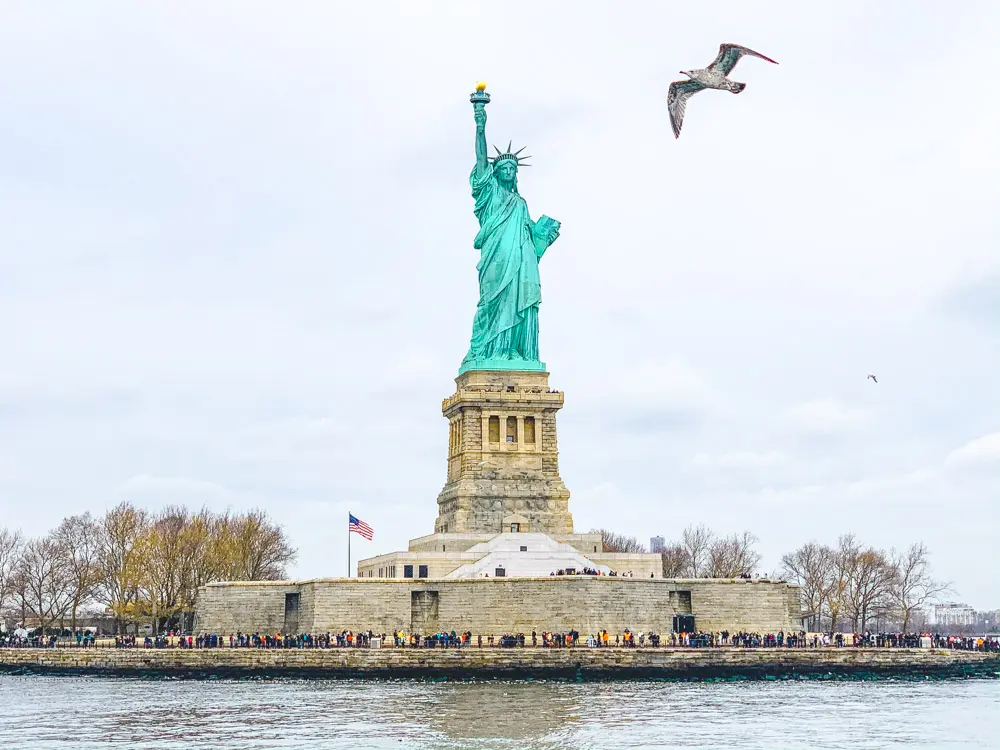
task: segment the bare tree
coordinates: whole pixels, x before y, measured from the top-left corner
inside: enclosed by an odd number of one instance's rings
[[[911,614],[910,626],[913,632],[921,633],[926,632],[927,626],[927,614],[925,610],[916,610]],[[986,632],[986,628],[980,629],[977,628],[978,632]]]
[[[148,524],[148,517],[145,511],[136,508],[126,501],[107,512],[101,522],[100,551],[101,578],[98,588],[99,596],[114,615],[119,633],[125,623],[136,618],[141,586],[145,572],[146,561],[143,554],[149,550],[144,540]]]
[[[895,570],[883,551],[872,548],[867,548],[854,556],[850,563],[847,601],[854,631],[859,632],[866,632],[869,621],[885,613],[891,603],[890,596],[896,580]]]
[[[280,580],[286,576],[287,566],[296,560],[297,553],[288,541],[281,526],[271,521],[264,510],[253,509],[237,517],[234,527],[235,550],[244,580]],[[644,547],[639,550],[645,552]]]
[[[905,552],[899,553],[892,549],[890,556],[895,578],[891,591],[891,596],[896,610],[901,619],[902,632],[907,633],[917,614],[929,603],[950,590],[950,584],[934,580],[930,574],[929,551],[922,541],[911,545]]]
[[[796,550],[783,556],[782,561],[782,571],[788,578],[796,583],[800,588],[802,602],[810,618],[811,628],[814,633],[819,628],[822,614],[832,581],[834,562],[834,551],[828,547],[814,542],[809,542]]]
[[[602,529],[592,530],[591,533],[600,533],[602,536],[602,548],[604,552],[615,553],[646,553],[646,547],[640,543],[636,537],[619,534],[603,528]]]
[[[281,527],[270,520],[265,511],[257,509],[238,514],[227,512],[219,514],[203,509],[194,515],[184,507],[168,507],[151,518],[141,517],[130,507],[120,507],[105,519],[110,531],[106,535],[111,564],[105,572],[106,591],[116,590],[114,597],[105,595],[110,607],[128,613],[132,619],[149,619],[155,632],[167,626],[187,627],[192,620],[198,588],[216,580],[273,580],[285,577],[288,564],[294,561],[296,553]],[[127,543],[112,546],[111,539],[127,537]],[[113,597],[120,605],[110,604]]]
[[[51,535],[38,539],[33,539],[25,544],[17,566],[17,573],[20,585],[17,592],[21,601],[22,609],[34,615],[42,632],[55,621],[63,617],[72,603],[73,592],[66,560],[56,539]]]
[[[692,578],[705,577],[711,545],[714,539],[714,533],[702,524],[696,527],[689,526],[683,530],[681,544],[685,549],[687,557],[687,575]]]
[[[69,517],[63,520],[53,533],[53,537],[59,548],[59,552],[63,559],[67,585],[71,589],[70,615],[72,632],[76,633],[79,608],[90,600],[100,579],[100,568],[98,563],[100,550],[100,528],[88,512],[82,515]]]
[[[707,576],[715,578],[733,578],[752,575],[760,561],[761,556],[755,551],[754,547],[758,541],[757,537],[748,531],[717,539],[712,542],[708,551]]]
[[[185,532],[190,523],[190,514],[186,508],[170,506],[166,508],[154,517],[142,536],[142,558],[146,561],[141,578],[142,592],[141,612],[150,618],[154,634],[159,633],[161,622],[168,621],[182,610],[185,602],[184,557]]]
[[[200,512],[192,516],[184,529],[181,548],[181,578],[183,582],[182,607],[181,611],[186,623],[182,626],[186,628],[193,622],[195,601],[200,587],[214,580],[224,580],[231,577],[232,568],[226,556],[226,544],[219,542],[228,525],[228,513],[221,516],[203,508]]]
[[[838,547],[832,552],[831,566],[825,598],[827,613],[830,620],[830,633],[836,632],[838,622],[843,615],[848,605],[849,589],[854,560],[861,551],[855,537],[851,532],[838,538]]]
[[[0,528],[0,617],[2,617],[5,607],[12,602],[14,596],[15,578],[23,541],[20,531],[12,531],[5,528]]]
[[[680,578],[685,576],[687,571],[687,563],[688,557],[685,548],[679,544],[674,544],[665,548],[661,553],[662,574],[664,578]]]

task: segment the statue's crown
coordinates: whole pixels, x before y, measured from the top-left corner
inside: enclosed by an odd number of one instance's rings
[[[532,166],[523,162],[531,156],[520,157],[519,154],[527,147],[523,147],[516,152],[511,152],[512,141],[510,141],[506,152],[502,152],[494,145],[497,156],[493,157],[489,157],[495,167],[505,161],[514,161],[517,166]]]

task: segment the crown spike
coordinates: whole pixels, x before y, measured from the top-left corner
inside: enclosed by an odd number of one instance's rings
[[[510,141],[506,151],[501,151],[494,143],[493,147],[497,156],[488,157],[489,161],[496,167],[505,162],[512,161],[518,166],[531,166],[527,164],[523,164],[524,160],[531,158],[530,156],[523,156],[519,155],[526,149],[526,146],[522,147],[515,152],[512,149],[512,141]]]

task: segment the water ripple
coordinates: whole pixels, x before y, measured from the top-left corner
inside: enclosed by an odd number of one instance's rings
[[[0,746],[30,750],[89,750],[119,746],[160,750],[223,748],[230,750],[306,748],[313,750],[439,748],[443,750],[560,749],[710,748],[717,750],[928,748],[1000,748],[1000,681],[854,682],[623,683],[362,681],[196,681],[0,676]]]

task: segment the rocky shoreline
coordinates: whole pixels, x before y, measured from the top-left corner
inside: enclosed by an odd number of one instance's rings
[[[748,649],[732,648],[609,648],[605,649],[473,648],[455,649],[158,649],[0,649],[0,674],[37,674],[206,679],[256,678],[261,679],[288,678],[549,679],[592,680],[649,679],[698,680],[727,679],[913,679],[1000,678],[1000,655],[987,653],[939,649],[791,648]]]

